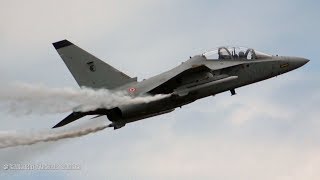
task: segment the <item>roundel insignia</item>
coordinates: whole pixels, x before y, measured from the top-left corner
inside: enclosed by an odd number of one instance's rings
[[[136,91],[136,88],[129,88],[128,91],[131,92],[131,93]]]

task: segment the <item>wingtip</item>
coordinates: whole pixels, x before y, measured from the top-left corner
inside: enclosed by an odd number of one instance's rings
[[[55,49],[58,49],[63,48],[74,44],[69,41],[65,39],[66,40],[63,40],[53,43],[53,47],[54,45]]]

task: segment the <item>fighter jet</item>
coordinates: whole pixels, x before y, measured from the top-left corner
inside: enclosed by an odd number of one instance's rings
[[[111,109],[107,109],[101,108],[86,112],[77,112],[76,110],[52,128],[57,128],[63,126],[83,117],[88,115],[105,116],[111,121],[110,127],[118,129],[129,123],[155,116],[171,112],[178,108],[193,102],[199,99],[218,94],[223,92],[230,91],[231,95],[235,95],[237,88],[268,79],[288,72],[298,68],[309,62],[306,58],[272,55],[269,55],[250,48],[238,47],[220,47],[215,50],[191,57],[180,65],[170,70],[145,80],[138,82],[136,78],[132,78],[82,49],[67,40],[63,40],[52,44],[55,48],[68,68],[80,87],[88,87],[94,89],[107,89],[113,91],[126,91],[130,96],[135,97],[162,94],[166,97],[161,99],[147,103],[132,104],[119,106]]]

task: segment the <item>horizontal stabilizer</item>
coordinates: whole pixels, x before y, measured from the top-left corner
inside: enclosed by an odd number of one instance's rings
[[[76,121],[76,120],[88,115],[98,115],[97,117],[105,115],[107,115],[109,111],[108,109],[99,108],[101,109],[92,110],[94,111],[80,112],[74,112],[72,113],[60,122],[53,127],[54,128],[56,128],[64,126],[74,121]]]
[[[60,122],[53,127],[51,128],[56,128],[64,126],[72,122],[85,116],[86,116],[86,114],[79,112],[74,112],[72,113]]]

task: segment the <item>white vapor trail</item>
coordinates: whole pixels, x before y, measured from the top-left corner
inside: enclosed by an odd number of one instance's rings
[[[108,127],[108,125],[104,124],[98,124],[98,125],[79,128],[66,130],[60,131],[62,130],[53,130],[38,132],[24,132],[24,133],[13,131],[4,131],[0,132],[0,149],[18,146],[25,145],[30,145],[41,142],[57,141],[61,139],[71,138],[83,136],[92,133],[100,131]]]
[[[170,95],[162,95],[138,97],[132,97],[126,92],[122,91],[112,92],[106,89],[96,90],[85,88],[80,89],[66,88],[50,88],[42,85],[22,84],[17,84],[13,85],[0,87],[0,109],[2,110],[7,108],[10,114],[33,114],[62,113],[76,110],[77,111],[91,111],[100,108],[106,108],[108,109],[123,105],[146,103],[167,97]],[[38,132],[32,132],[0,131],[0,148],[5,148],[23,145],[31,145],[40,142],[56,141],[61,139],[78,137],[103,130],[109,126],[104,123],[102,124],[96,124],[93,126],[84,126],[77,128],[65,130],[58,129]]]
[[[112,108],[123,105],[139,103],[147,103],[167,97],[169,95],[162,95],[138,97],[131,97],[127,92],[123,91],[112,92],[106,89],[96,90],[85,88],[80,89],[68,88],[50,88],[42,85],[24,84],[15,84],[0,88],[0,101],[1,109],[7,109],[9,113],[20,114],[33,114],[62,113],[71,111],[76,109],[78,111],[88,111],[100,108]]]

